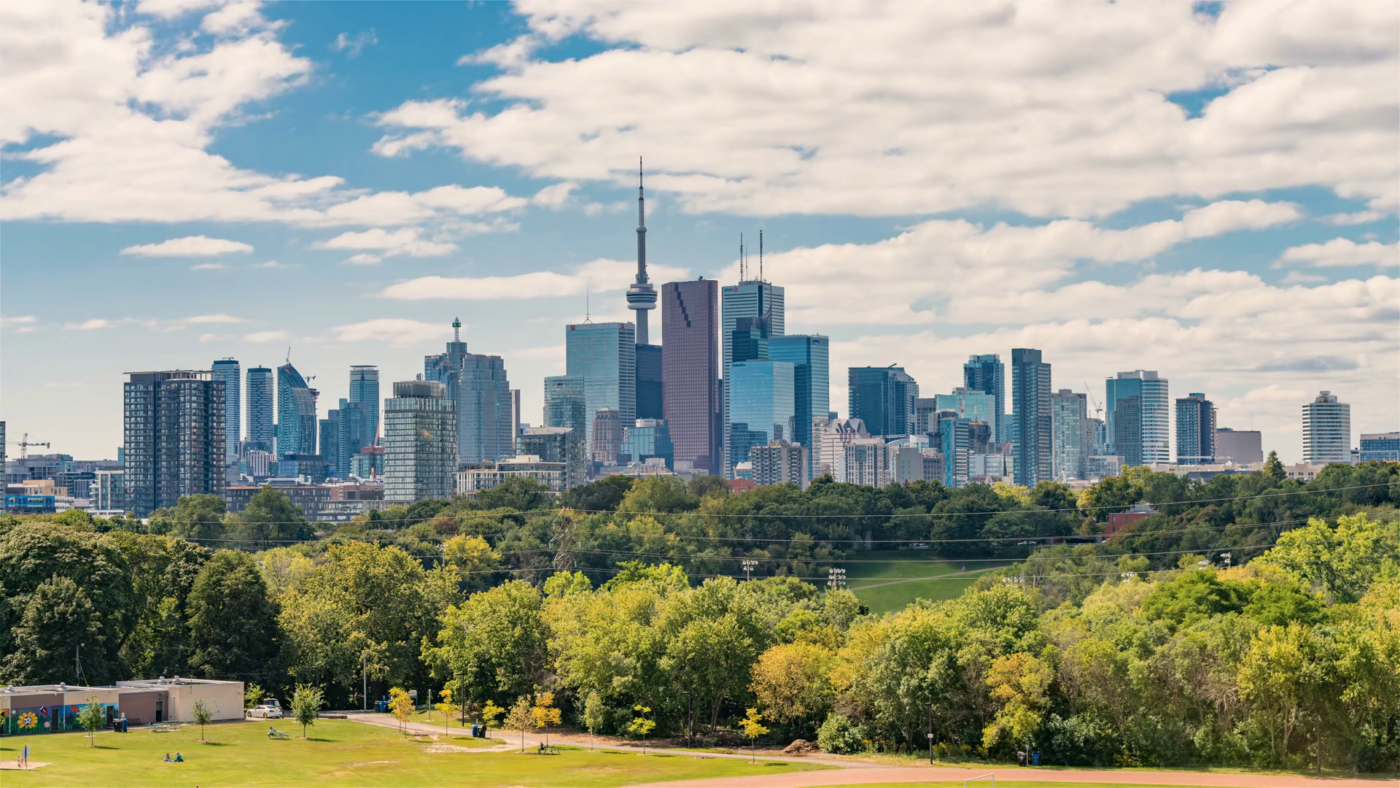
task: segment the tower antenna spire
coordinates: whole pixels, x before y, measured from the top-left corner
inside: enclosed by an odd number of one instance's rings
[[[760,255],[759,262],[759,280],[760,282],[764,281],[764,255],[763,230],[760,228],[759,239],[759,251]]]
[[[740,273],[739,278],[740,282],[745,281],[745,262],[744,239],[742,231],[740,235],[739,254]]]
[[[635,313],[635,333],[636,343],[640,345],[649,345],[648,312],[655,308],[657,299],[655,288],[650,284],[646,268],[646,237],[643,158],[639,157],[638,206],[637,249],[637,272],[634,282],[628,289],[626,296],[628,307]]]
[[[586,286],[585,303],[585,323],[591,323],[591,308],[590,304],[591,300],[591,285]]]

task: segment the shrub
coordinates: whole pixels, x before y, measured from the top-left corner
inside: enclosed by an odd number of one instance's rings
[[[865,733],[861,726],[855,725],[847,716],[837,713],[831,713],[818,731],[817,739],[818,745],[822,751],[835,754],[851,754],[861,752],[864,748]]]

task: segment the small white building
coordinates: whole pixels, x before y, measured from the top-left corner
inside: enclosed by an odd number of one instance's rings
[[[163,677],[153,680],[118,681],[117,688],[120,692],[122,712],[143,722],[168,721],[192,722],[195,701],[202,700],[212,709],[214,721],[242,719],[244,715],[244,682],[185,678],[177,677],[168,679]]]

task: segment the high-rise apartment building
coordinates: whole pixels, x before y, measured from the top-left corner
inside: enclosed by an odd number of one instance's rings
[[[810,449],[813,444],[812,427],[813,419],[825,417],[830,409],[829,338],[822,335],[785,335],[771,338],[768,343],[768,358],[794,364],[794,376],[795,427],[793,435],[788,440]]]
[[[274,413],[276,399],[273,374],[272,369],[265,367],[248,368],[246,375],[247,423],[247,440],[249,447],[272,453],[275,447],[276,423]]]
[[[863,423],[858,419],[841,419],[830,417],[824,420],[814,419],[813,426],[814,442],[818,445],[819,459],[813,463],[815,467],[815,476],[827,475],[839,481],[844,455],[845,447],[857,439],[870,437]]]
[[[809,471],[809,450],[807,446],[783,440],[774,440],[762,446],[754,446],[750,448],[750,458],[753,468],[753,480],[757,486],[767,486],[788,483],[793,484],[802,489],[806,488],[810,482]]]
[[[1215,457],[1218,462],[1230,461],[1236,464],[1261,464],[1264,460],[1262,449],[1262,437],[1260,432],[1255,430],[1236,430],[1226,427],[1216,427]]]
[[[365,435],[370,439],[363,446],[375,445],[379,436],[380,400],[379,369],[372,365],[353,365],[350,369],[349,403],[363,403],[369,419]],[[364,441],[363,437],[358,440]],[[358,447],[354,447],[358,452]]]
[[[316,451],[318,422],[316,408],[318,392],[308,386],[306,381],[296,368],[288,363],[277,369],[277,422],[276,455],[280,460],[290,455],[314,455]]]
[[[545,462],[563,463],[565,467],[564,490],[586,483],[589,461],[583,438],[585,430],[578,428],[553,426],[523,429],[519,440],[520,456],[536,456]]]
[[[215,380],[211,371],[167,371],[128,373],[130,379],[124,385],[124,461],[125,503],[139,517],[146,517],[155,509],[175,506],[181,496],[200,494],[221,494],[225,486],[225,391],[223,381]]]
[[[918,383],[899,366],[885,367],[853,367],[848,369],[848,401],[850,418],[860,419],[871,434],[887,436],[908,435],[917,430],[915,404],[919,397]]]
[[[1087,395],[1062,388],[1051,395],[1053,432],[1052,447],[1053,460],[1052,464],[1053,478],[1061,482],[1086,479],[1088,458],[1093,455],[1094,445],[1093,425],[1088,416]]]
[[[1349,463],[1351,454],[1350,405],[1342,402],[1329,391],[1322,391],[1314,400],[1302,406],[1303,462],[1311,464]]]
[[[752,446],[763,446],[774,440],[788,440],[795,432],[794,365],[787,362],[768,360],[751,360],[733,363],[730,368],[729,403],[728,477],[733,478],[733,467],[748,460]]]
[[[1171,455],[1168,381],[1160,377],[1156,371],[1135,370],[1128,372],[1119,372],[1116,377],[1106,379],[1106,418],[1111,454],[1123,457],[1125,467],[1170,463]]]
[[[1004,366],[998,354],[971,355],[964,365],[964,387],[990,395],[994,398],[995,422],[991,422],[996,432],[994,438],[999,444],[1011,441],[1006,424],[1005,391],[1005,377]]]
[[[454,337],[447,345],[444,353],[425,357],[424,379],[443,383],[449,398],[453,400],[456,416],[458,462],[494,461],[515,455],[515,427],[512,423],[513,412],[511,390],[503,360],[500,356],[469,353],[466,342],[460,340],[460,320],[455,319],[452,325]]]
[[[377,402],[373,406],[365,402],[353,402],[341,398],[337,412],[337,436],[335,444],[336,455],[326,455],[326,460],[335,470],[335,476],[345,479],[354,473],[354,457],[365,449],[375,447],[378,411]]]
[[[720,474],[721,420],[718,284],[715,280],[699,280],[669,283],[662,286],[663,390],[664,408],[674,449],[676,470],[704,474]]]
[[[573,323],[566,327],[566,375],[583,379],[586,414],[587,444],[592,446],[593,418],[599,409],[610,408],[617,411],[623,424],[636,420],[636,345],[633,323]]]
[[[593,463],[605,466],[617,466],[622,444],[623,434],[622,422],[618,411],[612,408],[604,407],[595,412],[593,423],[591,450],[591,459]]]
[[[393,396],[385,401],[384,418],[384,456],[385,502],[395,504],[410,504],[421,500],[450,498],[455,489],[458,438],[455,403],[448,395],[446,385],[439,381],[414,380],[393,383]]]
[[[1015,480],[1018,485],[1032,487],[1039,482],[1053,479],[1053,420],[1051,400],[1051,365],[1042,361],[1042,352],[1037,349],[1012,349],[1012,412],[1010,433],[1014,446],[1015,468]]]
[[[1212,402],[1206,399],[1204,393],[1191,393],[1188,397],[1176,399],[1176,461],[1178,465],[1214,464],[1216,455],[1216,410]]]
[[[339,461],[341,453],[340,440],[341,434],[340,413],[339,409],[331,409],[326,412],[326,418],[319,420],[320,442],[318,454],[322,457],[326,465],[326,476],[339,477]]]
[[[214,379],[224,382],[225,396],[225,457],[226,477],[231,474],[230,483],[237,482],[239,458],[239,445],[242,437],[241,424],[241,370],[240,363],[231,357],[213,361],[212,372]]]
[[[999,402],[996,396],[976,388],[966,387],[958,387],[950,394],[939,394],[934,397],[935,410],[951,410],[957,413],[958,417],[987,424],[991,427],[994,438],[1000,434],[1002,415],[998,412]],[[916,423],[915,433],[927,432]],[[916,403],[916,422],[919,422],[918,411],[918,403]]]

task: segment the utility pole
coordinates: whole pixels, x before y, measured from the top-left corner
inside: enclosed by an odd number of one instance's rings
[[[746,575],[746,581],[751,580],[751,571],[756,568],[758,561],[753,559],[744,559],[742,562],[742,567]]]
[[[75,667],[76,683],[79,687],[84,685],[83,671],[81,666],[80,649],[86,644],[80,643],[75,646]]]
[[[362,678],[363,682],[362,695],[362,710],[367,711],[367,652],[362,650]]]

